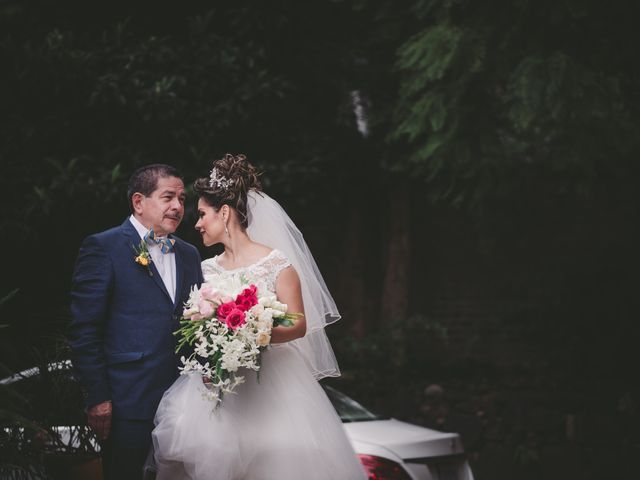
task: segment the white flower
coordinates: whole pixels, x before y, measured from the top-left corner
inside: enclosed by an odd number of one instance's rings
[[[187,366],[187,360],[188,359],[184,358],[184,355],[180,357],[180,361],[184,366],[185,369]]]
[[[203,326],[200,326],[194,335],[195,335],[197,341],[202,341],[203,338],[204,340],[205,334],[205,330],[204,332]]]
[[[224,302],[233,300],[247,285],[242,280],[239,275],[228,274],[226,275],[220,275],[216,275],[208,276],[206,280],[211,286],[221,292],[225,292],[221,296],[221,301]]]
[[[205,327],[208,331],[212,333],[216,332],[220,323],[216,318],[208,320],[205,324]]]
[[[268,321],[264,321],[260,320],[255,323],[255,328],[259,331],[269,331],[272,327],[272,321],[270,318]]]
[[[197,361],[193,359],[185,359],[185,357],[181,357],[181,359],[183,366],[179,368],[180,374],[187,374],[190,372],[194,371],[198,372],[203,371],[203,366]]]
[[[258,335],[257,340],[257,344],[262,347],[267,346],[270,342],[271,341],[271,337],[269,333],[265,332],[260,332]]]
[[[245,346],[243,342],[238,339],[234,339],[228,343],[224,344],[221,349],[223,353],[221,360],[221,364],[222,368],[230,372],[234,372],[242,366],[241,357]]]
[[[220,401],[220,397],[217,389],[215,388],[205,388],[203,392],[203,396],[207,399],[213,403],[214,409]]]
[[[221,360],[221,364],[222,368],[230,372],[236,372],[241,365],[239,356],[237,352],[231,351],[232,352],[227,352],[223,354]]]
[[[207,347],[207,343],[205,342],[199,342],[195,348],[194,350],[197,355],[203,357],[207,357],[208,353]]]
[[[274,296],[265,296],[260,298],[259,297],[258,303],[264,307],[271,307],[272,303],[277,301],[276,297]]]
[[[274,310],[286,313],[288,307],[287,305],[276,300],[276,301],[272,303],[271,308],[275,309]]]
[[[189,319],[194,315],[198,313],[199,313],[198,307],[196,306],[192,306],[183,311],[183,315],[182,316],[187,319]]]
[[[268,308],[269,309],[265,309],[259,316],[258,319],[259,321],[267,324],[272,323],[273,319],[273,313],[272,309]]]
[[[200,295],[199,290],[196,285],[195,285],[191,287],[191,288],[188,300],[185,302],[185,306],[189,307],[193,307],[197,305],[200,300]]]

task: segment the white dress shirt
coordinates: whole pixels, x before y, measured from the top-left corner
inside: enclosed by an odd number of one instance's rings
[[[162,253],[159,245],[154,242],[147,242],[148,249],[152,259],[171,298],[175,302],[176,267],[175,254],[173,251],[166,253]],[[131,223],[138,233],[142,240],[150,229],[141,224],[132,214],[129,219]]]

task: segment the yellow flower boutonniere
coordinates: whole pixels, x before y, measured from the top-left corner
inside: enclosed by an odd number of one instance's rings
[[[138,247],[132,245],[134,251],[136,255],[135,262],[147,268],[147,270],[150,276],[154,275],[150,267],[152,260],[150,253],[148,249],[147,244],[144,240],[141,240]]]

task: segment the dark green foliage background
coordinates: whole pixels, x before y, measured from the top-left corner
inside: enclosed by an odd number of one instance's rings
[[[603,478],[604,472],[627,474],[638,448],[638,302],[637,298],[640,125],[640,68],[636,52],[640,37],[629,2],[496,0],[412,0],[180,2],[86,2],[67,0],[0,1],[0,191],[0,241],[4,248],[0,297],[19,287],[19,292],[2,307],[1,362],[14,371],[56,354],[68,319],[68,287],[77,248],[85,235],[119,224],[128,214],[124,188],[129,174],[143,163],[164,162],[179,166],[188,182],[207,172],[209,162],[226,152],[243,152],[266,172],[263,183],[302,227],[346,319],[329,329],[345,374],[337,385],[387,414],[463,433],[478,478]],[[394,266],[406,273],[407,282],[385,282],[399,244],[395,229],[406,232],[410,252]],[[351,100],[354,90],[364,99],[369,135],[358,133]],[[179,235],[196,244],[192,197]],[[432,382],[445,386],[444,403],[435,408],[422,391]],[[389,299],[402,306],[393,320],[380,315]],[[29,415],[46,424],[47,415],[34,408]],[[439,306],[447,295],[454,297],[442,314]]]

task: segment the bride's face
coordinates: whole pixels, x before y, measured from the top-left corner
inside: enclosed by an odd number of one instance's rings
[[[200,198],[198,201],[198,216],[199,218],[194,228],[202,235],[203,244],[206,246],[210,246],[221,242],[223,238],[225,224],[222,209],[220,211],[216,212],[214,208],[207,203],[204,199]]]

